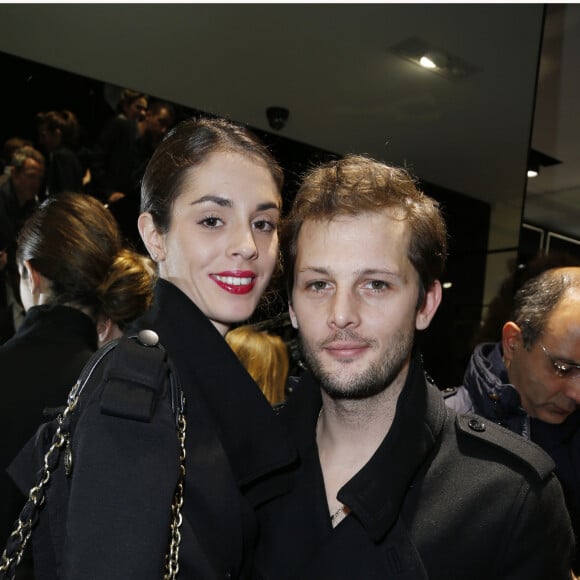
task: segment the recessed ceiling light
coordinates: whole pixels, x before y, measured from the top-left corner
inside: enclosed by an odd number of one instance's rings
[[[530,148],[528,156],[527,177],[530,178],[538,177],[541,167],[547,167],[553,165],[560,164],[561,161],[538,151]]]
[[[449,78],[462,78],[479,71],[480,69],[455,56],[450,54],[419,39],[415,38],[410,38],[399,43],[391,47],[389,50],[398,56],[407,60],[415,64]]]

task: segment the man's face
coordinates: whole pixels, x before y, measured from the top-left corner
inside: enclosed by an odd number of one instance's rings
[[[518,326],[508,322],[504,327],[504,355],[510,381],[519,393],[522,405],[529,416],[553,424],[560,424],[580,405],[580,370],[572,368],[564,373],[558,371],[557,362],[580,364],[580,290],[571,290],[566,293],[560,302],[553,310],[544,330],[530,351],[524,348]]]
[[[426,329],[440,301],[440,287],[438,283],[428,292],[423,308],[416,310],[419,288],[418,276],[407,256],[409,235],[407,221],[393,219],[388,211],[352,217],[341,217],[329,222],[306,221],[302,226],[298,240],[293,294],[290,312],[293,323],[299,330],[306,361],[328,395],[336,399],[360,399],[378,394],[395,381],[404,381],[411,354],[415,329]]]
[[[14,190],[21,204],[31,201],[40,194],[44,176],[45,169],[44,164],[39,163],[31,158],[27,158],[24,163],[20,168],[13,168],[11,174],[11,179]]]

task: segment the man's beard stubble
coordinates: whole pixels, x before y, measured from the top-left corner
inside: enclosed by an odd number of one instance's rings
[[[392,348],[386,353],[383,362],[372,362],[363,372],[356,375],[347,377],[346,381],[341,381],[340,372],[331,373],[324,370],[323,366],[317,354],[325,343],[345,341],[355,341],[365,343],[372,347],[377,341],[366,339],[351,331],[339,331],[331,339],[323,341],[311,348],[300,335],[300,345],[309,369],[312,373],[328,396],[335,400],[362,400],[379,394],[389,387],[398,376],[409,359],[413,347],[414,335],[414,328],[409,329],[400,329],[391,342]],[[344,361],[344,369],[347,374],[349,361]]]

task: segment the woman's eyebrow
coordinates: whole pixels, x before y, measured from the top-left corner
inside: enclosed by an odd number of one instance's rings
[[[191,205],[195,205],[205,203],[214,203],[219,206],[229,208],[233,207],[233,203],[230,199],[214,195],[206,195],[192,202]],[[279,205],[275,202],[265,202],[257,205],[257,211],[262,211],[270,209],[280,209]]]
[[[279,204],[278,204],[274,202],[267,202],[259,204],[258,203],[257,209],[258,211],[262,211],[270,209],[280,209]]]
[[[191,205],[201,204],[202,203],[214,203],[222,207],[232,207],[232,201],[228,199],[219,196],[211,195],[206,195],[192,202]]]

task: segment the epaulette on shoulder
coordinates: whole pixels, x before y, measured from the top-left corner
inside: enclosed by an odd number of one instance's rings
[[[456,421],[458,429],[463,433],[499,448],[527,465],[541,480],[545,480],[554,469],[555,465],[551,457],[538,446],[524,437],[479,416],[468,414],[464,415],[458,414]]]
[[[128,419],[147,422],[151,421],[158,398],[162,395],[168,371],[166,359],[166,352],[159,343],[159,339],[153,331],[143,330],[135,337],[123,337],[113,349],[109,364],[104,376],[105,383],[100,403],[101,412],[105,414]]]

